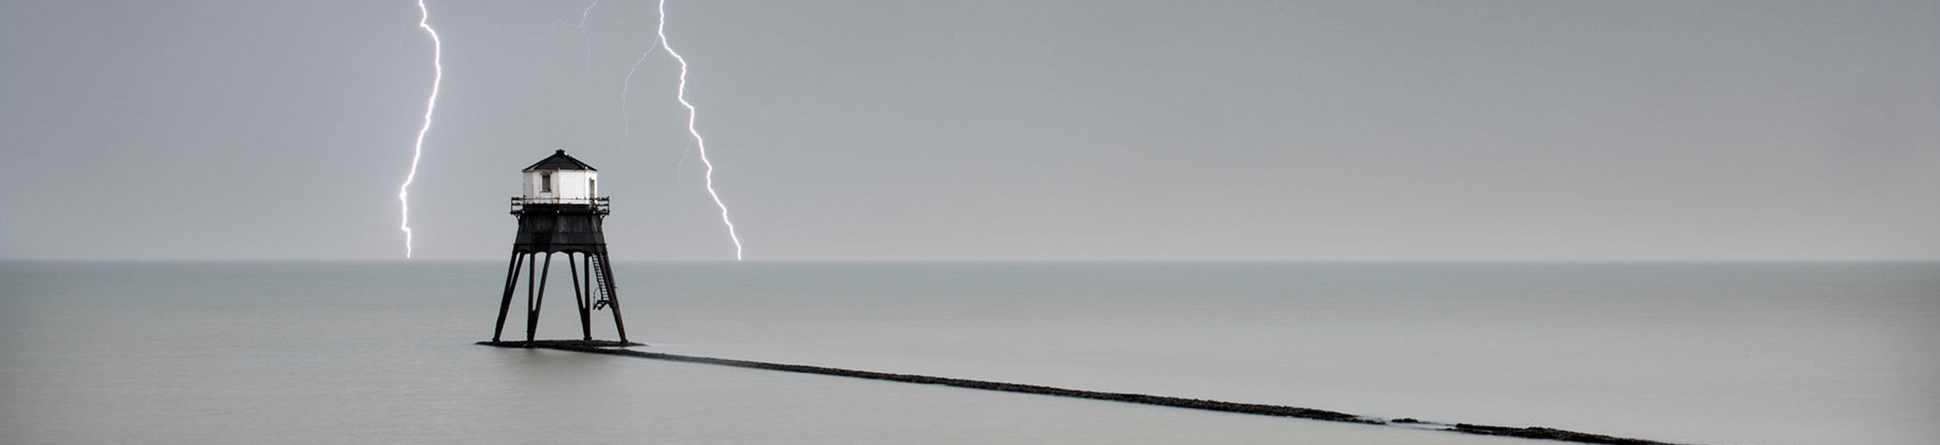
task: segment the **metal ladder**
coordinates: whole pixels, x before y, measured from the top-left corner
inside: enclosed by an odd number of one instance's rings
[[[600,255],[588,255],[589,261],[589,267],[593,268],[592,272],[594,277],[593,293],[597,298],[593,306],[594,310],[602,310],[611,304],[611,300],[608,290],[609,282],[607,276],[607,269],[602,263]]]

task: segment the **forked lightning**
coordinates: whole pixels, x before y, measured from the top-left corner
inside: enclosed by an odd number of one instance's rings
[[[424,140],[432,123],[435,107],[442,78],[442,69],[441,58],[442,46],[438,34],[428,23],[428,9],[423,0],[419,0],[417,4],[421,12],[421,19],[419,25],[429,36],[433,44],[433,56],[434,78],[424,114],[423,124],[415,140],[409,171],[400,189],[398,196],[402,207],[402,218],[400,227],[405,235],[406,259],[411,258],[413,251],[413,239],[409,221],[409,208],[408,191],[415,178],[422,153]]]

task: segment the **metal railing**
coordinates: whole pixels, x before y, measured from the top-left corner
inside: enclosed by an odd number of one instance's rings
[[[599,197],[574,199],[525,197],[510,197],[510,213],[515,214],[522,213],[527,205],[591,206],[596,213],[605,214],[610,213],[610,197]]]

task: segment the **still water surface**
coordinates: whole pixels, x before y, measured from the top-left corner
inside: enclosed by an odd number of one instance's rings
[[[1678,442],[1808,444],[1929,444],[1940,432],[1940,265],[1929,263],[1815,264],[1510,264],[622,263],[616,266],[631,337],[657,351],[1058,386],[1312,407],[1386,417],[1552,427]],[[0,263],[0,443],[517,442],[590,443],[1161,443],[1510,444],[1528,441],[1170,409],[545,351],[509,350],[470,345],[490,336],[504,265],[492,263]],[[541,338],[577,338],[569,296],[555,293],[542,317]],[[602,321],[595,335],[611,339],[612,327]]]

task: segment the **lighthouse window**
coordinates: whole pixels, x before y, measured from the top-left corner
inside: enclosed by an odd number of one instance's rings
[[[551,193],[553,188],[552,185],[552,176],[548,173],[542,173],[541,178],[541,193]]]

